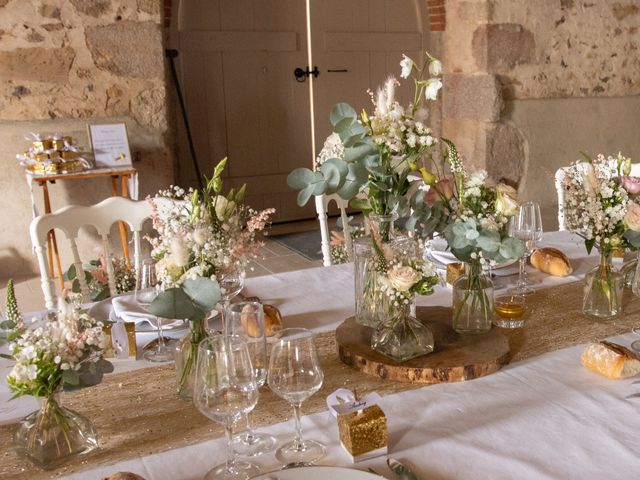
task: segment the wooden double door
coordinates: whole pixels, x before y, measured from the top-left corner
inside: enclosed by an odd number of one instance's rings
[[[257,208],[276,207],[276,222],[314,217],[315,211],[312,202],[304,208],[297,207],[296,193],[286,185],[287,174],[296,167],[311,166],[313,161],[311,107],[313,100],[315,147],[318,152],[331,129],[328,113],[336,102],[348,102],[358,110],[371,107],[367,89],[373,90],[391,74],[398,76],[402,52],[417,59],[427,50],[426,0],[309,0],[309,19],[306,0],[181,0],[174,12],[174,26],[169,45],[179,50],[178,67],[199,164],[203,173],[210,174],[214,164],[225,156],[229,157],[226,179],[227,187],[248,183],[248,203]],[[196,185],[196,180],[183,130],[179,128],[179,155],[178,182],[182,185]],[[293,73],[298,67],[306,71],[308,64],[307,24],[310,28],[312,66],[318,68],[311,96],[307,78],[300,82]],[[400,98],[407,102],[413,95],[413,85],[406,81],[400,90]]]

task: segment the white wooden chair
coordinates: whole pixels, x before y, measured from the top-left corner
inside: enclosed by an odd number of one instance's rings
[[[565,218],[564,213],[565,197],[564,180],[568,167],[561,167],[556,171],[555,178],[555,186],[557,194],[558,204],[558,229],[561,231],[566,230]],[[640,176],[640,163],[631,164],[631,169],[630,176]],[[588,165],[585,161],[582,165]]]
[[[330,233],[328,223],[327,213],[330,202],[334,201],[339,209],[343,227],[343,232],[349,261],[353,260],[352,238],[348,226],[348,216],[346,212],[348,205],[348,201],[343,199],[338,194],[326,195],[315,195],[316,209],[320,225],[321,237],[321,248],[323,256],[323,266],[331,266],[330,243]]]
[[[152,215],[152,208],[148,201],[135,201],[121,197],[112,197],[92,206],[67,206],[55,212],[39,216],[32,221],[30,227],[30,236],[37,256],[41,277],[41,283],[45,299],[46,309],[53,309],[56,304],[56,299],[53,282],[49,273],[46,253],[47,233],[53,229],[62,230],[69,242],[73,257],[73,261],[84,302],[90,301],[88,288],[76,241],[80,228],[86,225],[94,226],[102,239],[103,253],[105,259],[110,259],[112,251],[109,239],[110,227],[119,220],[127,223],[133,232],[134,244],[134,262],[135,272],[139,270],[141,246],[140,240],[143,222]],[[116,293],[115,282],[111,261],[106,261],[109,292]]]

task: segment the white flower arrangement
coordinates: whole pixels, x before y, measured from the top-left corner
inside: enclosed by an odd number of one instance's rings
[[[87,314],[69,307],[61,300],[60,310],[55,318],[42,320],[33,319],[33,327],[28,327],[20,321],[15,327],[9,348],[12,356],[16,363],[7,377],[7,384],[16,396],[29,395],[40,397],[49,397],[61,386],[69,390],[97,384],[101,381],[103,374],[114,370],[112,364],[102,358],[102,352],[109,344],[109,337],[103,330],[103,324]]]
[[[640,224],[635,221],[639,208],[634,198],[640,190],[637,179],[629,176],[632,161],[619,153],[616,157],[599,154],[593,159],[578,160],[569,165],[565,170],[563,181],[565,204],[563,210],[567,229],[583,237],[589,252],[596,244],[602,253],[617,248],[637,247],[637,233],[640,229]]]

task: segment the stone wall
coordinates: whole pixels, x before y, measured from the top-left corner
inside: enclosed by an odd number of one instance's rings
[[[162,32],[162,0],[0,0],[0,146],[0,163],[4,173],[0,178],[0,189],[4,206],[0,234],[0,275],[4,277],[36,271],[28,234],[31,212],[29,195],[22,170],[14,155],[29,146],[23,135],[31,132],[72,134],[83,147],[89,147],[86,129],[87,123],[126,122],[135,165],[140,173],[140,192],[142,197],[173,181],[173,156],[169,152],[167,100]],[[109,178],[91,180],[58,182],[50,190],[54,209],[70,204],[93,204],[112,194]],[[42,209],[41,192],[36,190],[37,201]]]
[[[447,26],[444,39],[446,75],[445,80],[443,117],[444,133],[457,141],[462,152],[476,165],[484,167],[496,178],[502,178],[517,186],[523,198],[539,201],[543,207],[545,227],[556,228],[557,201],[552,178],[556,169],[578,158],[580,151],[611,153],[620,150],[640,161],[640,57],[637,52],[640,47],[640,1],[558,0],[447,0]]]

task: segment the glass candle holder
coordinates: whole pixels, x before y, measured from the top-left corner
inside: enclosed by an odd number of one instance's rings
[[[494,317],[493,324],[502,328],[510,328],[510,329],[523,327],[526,319],[526,313],[525,297],[521,295],[510,294],[508,295],[497,296],[494,300]]]

